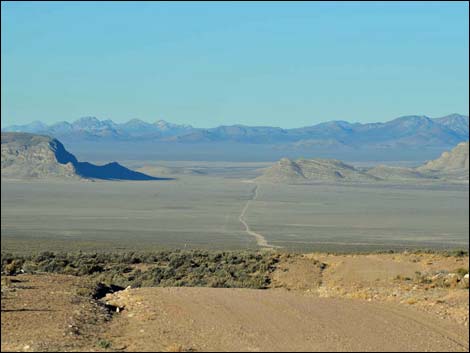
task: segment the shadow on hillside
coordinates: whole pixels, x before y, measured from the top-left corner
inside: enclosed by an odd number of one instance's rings
[[[87,162],[77,162],[73,164],[78,175],[82,177],[87,178],[109,180],[130,180],[139,181],[162,180],[175,180],[172,178],[163,178],[155,177],[142,173],[131,170],[123,166],[116,162],[113,162],[102,166],[98,166]]]
[[[58,162],[62,164],[71,163],[74,167],[77,174],[84,178],[108,180],[133,180],[138,181],[161,180],[174,180],[171,178],[163,178],[155,177],[142,173],[131,170],[123,166],[116,162],[109,163],[102,166],[98,166],[87,162],[79,162],[75,156],[67,151],[61,143],[57,140],[54,140],[50,145],[54,152]]]

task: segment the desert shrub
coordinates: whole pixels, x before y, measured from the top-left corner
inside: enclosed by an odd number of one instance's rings
[[[464,250],[450,250],[445,253],[445,256],[452,257],[461,257],[468,256],[468,251]]]
[[[270,274],[276,267],[280,255],[275,253],[264,253],[252,251],[204,251],[200,250],[188,251],[177,250],[146,253],[127,252],[123,253],[61,253],[43,252],[39,254],[27,256],[15,256],[11,254],[2,254],[2,271],[16,272],[20,270],[22,265],[27,273],[44,272],[57,273],[81,276],[89,276],[104,283],[126,287],[130,285],[134,287],[151,286],[200,286],[234,288],[267,288],[270,284]],[[142,265],[146,265],[141,269],[137,267]]]
[[[1,272],[2,274],[13,275],[20,273],[22,266],[24,262],[24,259],[17,257],[12,254],[8,253],[2,253],[1,258]]]
[[[23,265],[22,268],[25,273],[34,273],[38,271],[38,268],[36,263],[32,261],[28,260],[26,260]]]
[[[107,349],[111,347],[111,342],[107,340],[103,339],[101,339],[98,341],[98,345],[100,348]]]
[[[96,264],[86,264],[84,265],[79,267],[79,268],[76,273],[78,275],[88,275],[96,273],[103,272],[104,271],[104,267],[102,265]]]
[[[459,268],[454,271],[453,272],[457,274],[460,278],[464,276],[468,273],[469,273],[469,272],[468,268]]]
[[[36,263],[45,262],[55,258],[55,254],[51,252],[45,251],[46,252],[42,252],[33,258]]]
[[[60,259],[53,258],[47,261],[42,261],[38,266],[38,270],[42,272],[61,273],[62,273],[68,264],[68,262]]]
[[[428,284],[432,283],[432,281],[428,274],[424,274],[419,271],[416,271],[415,274],[415,280],[417,283],[424,284]]]
[[[15,259],[5,265],[5,269],[4,270],[6,275],[15,275],[21,273],[23,262],[21,259]]]

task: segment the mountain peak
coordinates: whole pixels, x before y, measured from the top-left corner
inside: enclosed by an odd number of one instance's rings
[[[434,121],[443,126],[444,126],[458,135],[460,138],[468,140],[469,128],[469,117],[464,115],[454,113],[443,117],[434,119]]]
[[[151,125],[151,124],[140,119],[136,118],[135,118],[121,124],[120,125],[128,127],[130,126],[134,127],[135,126],[147,126]]]
[[[127,124],[130,123],[146,124],[148,124],[148,123],[142,120],[143,119],[133,118],[126,122]]]
[[[76,123],[98,123],[102,122],[100,120],[93,116],[84,116],[86,117],[81,117],[74,122]]]
[[[402,116],[392,120],[392,121],[396,122],[401,121],[406,121],[421,122],[425,122],[433,120],[427,116],[423,115],[408,115],[406,116]]]

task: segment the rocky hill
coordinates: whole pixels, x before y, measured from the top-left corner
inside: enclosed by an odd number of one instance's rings
[[[424,166],[423,166],[418,169],[425,171],[446,171],[465,170],[469,170],[469,142],[465,142],[458,144],[455,148],[448,152],[449,151],[444,152],[438,159],[427,162]]]
[[[439,181],[468,181],[469,177],[469,142],[464,142],[459,144],[449,152],[444,152],[438,159],[430,161],[423,165],[417,168],[410,168],[381,165],[365,170],[356,168],[337,160],[331,159],[301,159],[294,161],[287,158],[284,158],[272,166],[264,170],[263,174],[255,179],[256,181],[263,182],[295,184],[317,181],[325,181],[338,182],[342,181],[351,182],[391,181],[396,182],[436,180]]]
[[[6,177],[23,178],[46,178],[50,177],[69,178],[78,178],[75,167],[74,166],[77,162],[76,158],[67,152],[61,143],[57,140],[44,136],[25,133],[1,133],[1,170],[2,178]]]
[[[261,176],[255,179],[258,181],[263,182],[286,183],[301,183],[319,181],[351,181],[360,182],[375,181],[379,179],[374,176],[369,175],[349,165],[337,160],[329,159],[301,159],[294,161],[287,158],[283,158],[271,167],[267,168]]]
[[[453,150],[444,152],[438,159],[430,161],[416,169],[420,172],[441,177],[457,179],[468,179],[469,175],[469,141],[458,144]]]
[[[68,152],[58,140],[46,136],[27,133],[1,132],[1,172],[2,178],[57,178],[78,179],[83,178],[90,179],[123,180],[157,180],[158,178],[152,177],[145,174],[128,169],[115,162],[100,166],[94,165],[87,162],[79,162],[74,155]]]

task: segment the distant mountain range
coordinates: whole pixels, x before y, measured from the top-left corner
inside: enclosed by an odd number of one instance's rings
[[[94,117],[84,117],[71,123],[63,122],[47,125],[41,122],[34,122],[30,124],[5,127],[1,131],[10,132],[25,132],[46,135],[59,139],[84,159],[97,161],[110,160],[213,160],[236,161],[273,161],[285,157],[293,158],[306,157],[334,158],[349,161],[415,161],[420,163],[437,157],[445,150],[451,148],[460,142],[469,141],[469,117],[458,114],[452,114],[441,118],[431,118],[424,116],[403,116],[387,122],[373,123],[351,123],[344,121],[332,121],[300,128],[284,129],[276,127],[235,125],[210,128],[196,128],[189,125],[173,124],[162,120],[152,123],[136,119],[123,123],[116,123],[111,120],[100,120]]]
[[[83,117],[71,123],[67,122],[61,122],[50,125],[37,121],[24,125],[13,125],[1,130],[5,132],[24,132],[48,135],[57,138],[62,138],[82,140],[95,140],[99,139],[118,140],[141,139],[164,139],[169,137],[182,135],[193,132],[194,128],[188,125],[178,125],[169,123],[162,120],[152,123],[148,123],[138,119],[134,119],[127,122],[118,124],[110,120],[100,120],[94,117]]]
[[[402,145],[417,146],[429,145],[444,146],[451,146],[468,139],[469,133],[469,117],[458,114],[452,114],[447,116],[433,119],[425,116],[406,116],[382,123],[349,123],[345,121],[333,121],[300,128],[286,129],[271,127],[236,125],[211,128],[195,128],[190,125],[177,125],[161,120],[151,124],[135,118],[125,123],[116,123],[111,120],[100,120],[94,117],[85,117],[70,123],[64,122],[48,125],[38,121],[25,125],[18,125],[6,127],[1,131],[12,132],[27,132],[47,135],[67,141],[92,140],[120,141],[139,140],[189,143],[226,142],[262,144],[289,144],[293,147],[300,146],[348,146],[352,147],[373,146],[381,147]]]

